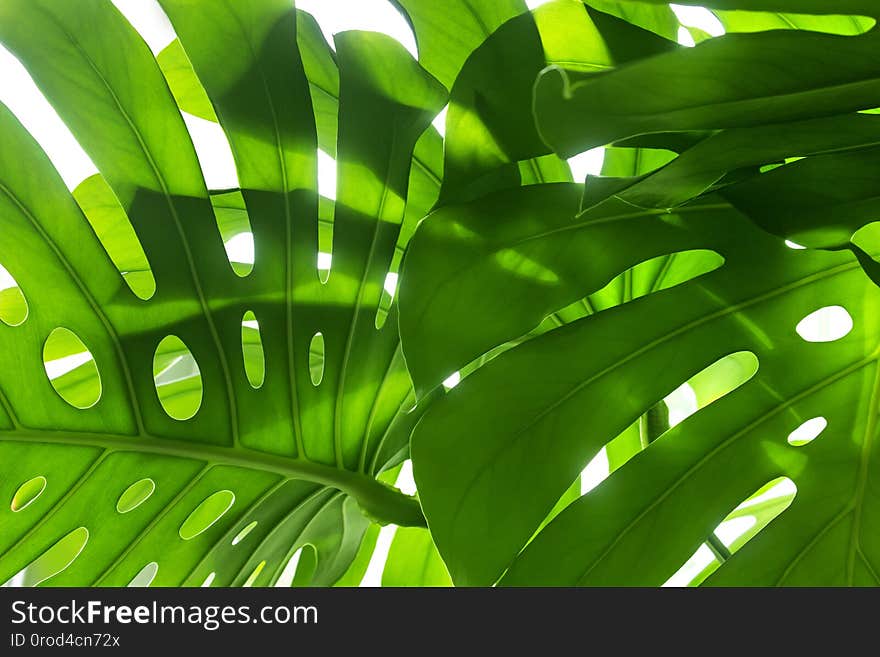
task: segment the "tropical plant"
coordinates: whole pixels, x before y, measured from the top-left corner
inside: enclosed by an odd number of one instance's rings
[[[0,0],[0,41],[20,60],[100,171],[69,192],[48,158],[13,113],[0,106],[0,260],[9,281],[0,300],[0,499],[0,581],[15,585],[186,585],[357,585],[368,566],[381,524],[399,524],[382,577],[388,585],[875,584],[880,582],[880,451],[877,439],[880,404],[880,274],[875,179],[880,171],[879,7],[871,0],[709,0],[723,37],[682,26],[667,3],[555,0],[530,10],[522,0],[397,0],[419,43],[418,63],[390,37],[369,32],[341,32],[331,50],[313,19],[286,0],[159,0],[178,38],[156,55],[109,0]],[[183,116],[221,127],[233,152],[239,187],[214,190],[207,186]],[[604,147],[602,173],[574,183],[566,157]],[[318,149],[336,159],[336,195],[317,192]],[[411,455],[417,493],[413,498],[393,486],[400,464]],[[230,257],[223,246],[252,236],[255,259]],[[611,474],[600,485],[585,479],[604,459]],[[443,137],[430,123],[448,102]]]

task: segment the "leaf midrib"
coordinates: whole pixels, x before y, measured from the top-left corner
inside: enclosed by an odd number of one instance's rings
[[[272,120],[277,158],[282,179],[282,193],[284,201],[285,225],[285,282],[288,366],[288,376],[290,391],[291,417],[294,424],[294,438],[299,458],[308,459],[305,449],[299,406],[299,398],[296,374],[295,341],[293,326],[293,297],[294,283],[292,255],[293,251],[293,231],[291,210],[290,206],[288,173],[284,147],[282,141],[275,104],[266,78],[261,67],[256,67],[261,81]],[[258,62],[257,55],[238,15],[227,1],[226,5],[241,30],[242,38],[247,44],[253,61]]]
[[[117,433],[102,433],[61,430],[32,430],[24,427],[10,431],[6,430],[0,431],[0,441],[40,443],[83,446],[102,448],[111,452],[135,452],[170,456],[204,462],[214,465],[226,465],[279,474],[289,479],[302,479],[339,489],[357,498],[357,492],[365,486],[386,487],[373,478],[351,470],[342,469],[303,459],[287,457],[248,449],[162,438],[148,435],[132,435]]]

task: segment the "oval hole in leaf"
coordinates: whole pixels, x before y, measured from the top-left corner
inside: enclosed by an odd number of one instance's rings
[[[266,368],[264,349],[262,342],[260,327],[253,311],[247,311],[244,315],[242,321],[242,345],[244,364],[247,378],[252,388],[258,389],[264,384]]]
[[[244,582],[243,587],[252,587],[255,582],[265,567],[267,561],[263,560],[257,565],[248,577],[246,581]]]
[[[311,380],[314,386],[318,386],[323,379],[325,363],[325,344],[323,334],[318,332],[313,337],[310,343],[309,352],[309,365]]]
[[[257,521],[253,521],[245,526],[232,540],[231,544],[234,546],[238,544],[257,526],[258,522]]]
[[[44,368],[52,386],[62,399],[75,408],[86,409],[93,407],[100,400],[102,393],[102,385],[99,371],[91,353],[76,334],[65,328],[55,328],[44,343],[43,356]]]
[[[6,582],[3,586],[22,587],[33,587],[60,573],[72,564],[81,553],[89,539],[89,531],[84,527],[79,527],[62,538],[40,556]]]
[[[23,293],[15,280],[7,270],[0,264],[0,320],[7,325],[13,327],[23,324],[27,318],[29,311],[28,305]]]
[[[216,576],[216,572],[212,571],[205,579],[202,583],[200,587],[210,587],[212,584]]]
[[[156,292],[156,283],[152,270],[141,243],[125,211],[114,192],[101,174],[95,174],[81,182],[72,193],[106,252],[128,286],[135,295],[142,300],[149,300]]]
[[[12,499],[10,507],[13,512],[17,512],[21,511],[36,501],[39,496],[43,493],[47,485],[47,481],[45,477],[41,475],[33,478],[23,483],[17,490]]]
[[[153,368],[155,385],[160,402],[167,415],[176,420],[183,421],[193,418],[200,408],[203,396],[203,385],[200,370],[192,354],[184,343],[178,337],[171,335],[163,339],[158,346],[155,354]]]
[[[222,490],[214,493],[201,502],[190,514],[180,527],[179,532],[180,537],[185,540],[190,540],[205,531],[219,520],[234,504],[235,496],[231,490]]]
[[[130,485],[120,496],[116,505],[116,510],[121,514],[127,513],[135,509],[146,501],[153,493],[156,487],[155,482],[149,478],[144,478]]]
[[[827,420],[823,417],[819,416],[805,421],[797,428],[789,434],[787,440],[790,445],[798,447],[805,445],[811,442],[815,439],[824,431],[828,424]]]
[[[150,562],[143,567],[135,576],[128,585],[128,587],[149,587],[157,575],[159,567],[157,562]]]
[[[832,342],[844,337],[853,329],[853,319],[843,306],[827,306],[814,311],[802,319],[796,326],[796,331],[806,342]]]

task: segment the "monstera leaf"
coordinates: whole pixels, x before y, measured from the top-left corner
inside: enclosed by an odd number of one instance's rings
[[[411,439],[415,478],[432,535],[457,585],[662,585],[704,548],[713,562],[692,581],[728,585],[880,585],[877,429],[880,331],[877,321],[878,291],[868,276],[877,248],[866,235],[862,251],[839,250],[858,227],[875,217],[869,187],[876,143],[874,117],[853,113],[878,106],[873,33],[842,37],[835,18],[835,35],[790,30],[726,36],[686,50],[648,55],[596,76],[570,65],[553,65],[538,75],[534,98],[535,121],[543,141],[562,157],[614,141],[620,145],[601,178],[587,177],[586,186],[540,184],[450,203],[436,210],[421,224],[404,263],[400,335],[418,394],[426,394],[456,370],[468,375],[420,420]],[[798,13],[829,11],[829,3],[734,0],[707,4],[716,8]],[[591,493],[571,496],[572,484],[603,446],[614,473]],[[696,413],[670,427],[664,401],[685,384],[696,393]],[[725,542],[722,528],[747,516],[753,529]],[[877,14],[871,2],[834,3],[839,13]],[[781,480],[794,484],[794,498],[769,493]],[[826,251],[796,249],[781,237],[799,238]],[[423,257],[439,249],[448,255],[442,262]]]
[[[579,214],[577,186],[536,186],[436,211],[416,236],[404,274],[410,280],[401,297],[405,343],[414,378],[426,387],[498,344],[527,332],[549,312],[575,302],[584,291],[597,290],[622,271],[665,255],[710,251],[724,259],[720,267],[690,279],[677,275],[678,266],[632,274],[633,286],[649,289],[647,294],[547,332],[501,354],[469,376],[422,418],[412,439],[415,476],[432,534],[457,584],[488,585],[501,578],[503,584],[663,584],[708,537],[729,512],[769,481],[784,475],[795,482],[798,493],[789,510],[727,561],[709,582],[876,584],[877,543],[876,468],[878,293],[850,254],[796,251],[761,233],[722,199],[708,199],[671,212],[639,211],[614,199]],[[672,391],[715,363],[745,351],[755,355],[758,373],[674,428],[661,434],[595,491],[570,504],[535,537],[535,531],[592,456]],[[858,321],[837,341],[809,343],[795,329],[809,327],[814,311],[843,307]],[[785,439],[806,421],[822,416],[828,428],[809,446],[788,444]],[[436,341],[441,331],[457,349],[424,353],[419,340]],[[440,247],[449,255],[444,263],[420,263],[419,252]]]
[[[713,131],[665,167],[647,177],[602,182],[588,192],[593,204],[612,194],[642,208],[672,208],[702,193],[725,188],[725,196],[766,230],[808,247],[853,250],[873,279],[880,282],[879,265],[867,256],[863,242],[853,238],[859,229],[876,220],[880,210],[872,186],[878,167],[877,126],[876,117],[854,113],[880,107],[880,82],[873,55],[880,43],[875,20],[854,15],[827,21],[813,17],[804,30],[778,28],[772,16],[791,27],[806,21],[777,13],[744,20],[734,13],[724,21],[734,30],[752,27],[749,34],[732,34],[707,41],[695,47],[621,67],[603,77],[585,77],[571,66],[544,69],[536,84],[535,115],[541,135],[559,154],[570,155],[586,148],[649,133]],[[869,3],[835,4],[837,11],[876,15],[877,8]],[[779,8],[794,11],[821,11],[810,3],[778,2]],[[740,8],[752,8],[752,3],[737,3]]]
[[[396,43],[380,34],[352,32],[337,36],[335,53],[314,51],[314,30],[298,42],[298,18],[290,2],[271,0],[242,3],[162,2],[180,40],[157,62],[145,43],[111,3],[96,0],[74,3],[4,0],[0,5],[0,40],[19,58],[101,172],[70,194],[37,144],[5,108],[0,108],[0,262],[17,283],[3,320],[26,304],[27,316],[0,326],[0,497],[13,502],[0,508],[0,581],[19,584],[264,585],[276,582],[293,554],[300,553],[296,583],[358,582],[347,569],[367,567],[358,553],[371,520],[423,526],[419,503],[376,478],[406,456],[409,428],[418,416],[397,336],[396,305],[388,306],[385,278],[438,187],[412,160],[415,144],[445,102],[446,91]],[[208,191],[178,104],[185,110],[218,120],[234,154],[240,190]],[[316,194],[317,133],[333,143],[339,174],[335,203]],[[228,262],[223,241],[253,234],[254,263]],[[332,268],[324,278],[318,270],[319,229],[332,232]],[[419,147],[436,160],[439,137]],[[416,209],[406,202],[412,188]]]
[[[418,61],[387,35],[355,31],[338,34],[331,49],[315,19],[286,0],[158,0],[176,36],[153,50],[110,0],[0,0],[0,42],[19,59],[98,170],[70,191],[18,116],[0,105],[0,499],[0,582],[9,585],[357,585],[379,545],[390,546],[381,579],[387,586],[503,585],[880,585],[880,360],[880,252],[877,195],[880,89],[876,0],[683,0],[709,8],[728,34],[716,37],[692,27],[693,49],[677,44],[680,7],[656,0],[554,0],[531,10],[524,0],[393,0],[415,33]],[[192,137],[200,129],[228,140],[238,180],[219,184],[203,171]],[[597,147],[605,151],[601,175],[573,176],[567,160]],[[417,496],[392,487],[406,457],[412,457]],[[318,169],[336,167],[336,190],[319,189]],[[445,137],[430,126],[445,106]]]

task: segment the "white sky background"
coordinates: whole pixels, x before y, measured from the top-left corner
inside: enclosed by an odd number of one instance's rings
[[[0,44],[0,99],[19,119],[37,140],[53,162],[68,188],[73,189],[84,179],[97,172],[96,167],[39,91],[20,63]],[[296,6],[313,14],[332,47],[332,34],[351,29],[371,30],[386,33],[400,42],[417,58],[417,48],[414,36],[407,22],[387,0],[299,0]],[[231,151],[220,125],[183,113],[183,117],[192,137],[209,189],[237,188],[237,177]],[[147,42],[155,55],[175,38],[173,28],[154,0],[113,0]],[[851,329],[852,321],[844,309],[845,318],[837,310],[823,314],[801,332],[803,338],[821,342],[830,335],[835,339]],[[698,28],[714,36],[725,33],[720,23],[710,12],[702,8],[671,5],[682,25]],[[361,586],[378,586],[395,526],[381,528],[375,552]],[[575,181],[583,181],[588,174],[599,175],[605,150],[598,148],[571,158],[569,162]],[[667,398],[674,424],[696,411],[696,397],[686,383]],[[319,191],[323,195],[335,199],[336,177],[335,161],[326,153],[318,152]],[[582,473],[582,492],[586,493],[608,476],[608,462],[604,448]],[[704,545],[670,581],[669,585],[684,585],[713,558]],[[253,240],[246,234],[227,244],[230,259],[239,262],[253,262]],[[396,485],[409,494],[415,490],[411,465],[407,460]],[[725,543],[731,542],[749,527],[741,522],[739,528],[718,528]],[[14,281],[0,264],[0,290],[13,286]],[[318,269],[330,269],[331,254],[321,253],[318,257]],[[692,35],[682,26],[678,42],[693,46]],[[444,135],[445,108],[434,121],[435,127]],[[290,582],[298,559],[297,555],[281,580]],[[386,282],[386,289],[393,295],[398,281],[395,275]],[[460,376],[456,373],[444,382],[448,389],[458,384]],[[526,0],[529,8],[535,8],[548,0]],[[69,363],[52,363],[59,371],[66,370]]]

